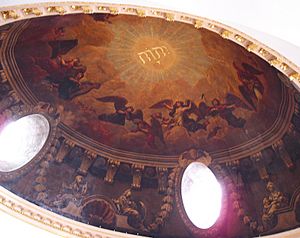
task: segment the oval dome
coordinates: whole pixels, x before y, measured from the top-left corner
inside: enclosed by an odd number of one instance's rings
[[[87,15],[80,14],[61,17],[40,18],[27,22],[20,23],[20,27],[12,30],[13,40],[6,46],[15,49],[10,60],[19,68],[22,75],[16,75],[18,83],[29,88],[26,95],[29,101],[35,99],[57,105],[62,110],[62,121],[68,134],[89,145],[93,142],[93,146],[122,156],[140,158],[140,153],[159,160],[169,156],[175,160],[179,154],[192,147],[206,150],[221,156],[229,150],[232,155],[238,154],[242,146],[244,151],[260,147],[257,138],[271,140],[270,130],[280,131],[280,120],[287,116],[290,105],[286,90],[283,90],[276,70],[258,57],[239,46],[206,29],[197,29],[190,25],[178,22],[168,22],[162,19],[152,18],[142,18],[134,16],[97,14]]]
[[[22,197],[48,210],[80,222],[96,226],[89,229],[91,233],[81,226],[62,222],[51,217],[53,229],[83,236],[102,232],[99,225],[117,231],[157,237],[250,237],[289,229],[300,225],[299,217],[300,119],[299,109],[300,96],[288,79],[298,77],[292,63],[259,42],[223,24],[200,17],[162,10],[123,5],[81,5],[67,2],[62,5],[39,5],[42,16],[36,17],[37,9],[19,7],[17,11],[2,11],[0,15],[19,14],[21,18],[2,20],[8,23],[0,29],[0,93],[0,112],[10,112],[9,117],[33,113],[42,113],[49,121],[49,125],[45,122],[46,132],[51,127],[49,138],[41,137],[35,151],[15,167],[11,166],[5,170],[18,169],[10,173],[0,170],[1,186]],[[286,225],[280,222],[293,209],[297,213]],[[41,214],[45,212],[30,212],[37,222],[36,214]],[[23,165],[35,156],[34,161],[19,169]],[[186,169],[182,179],[183,170],[189,162],[194,162]],[[47,220],[42,217],[39,222],[44,225]],[[48,140],[43,148],[42,140]],[[204,165],[210,163],[209,168]]]

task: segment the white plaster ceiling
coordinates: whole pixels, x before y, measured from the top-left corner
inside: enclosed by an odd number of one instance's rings
[[[42,229],[38,228],[35,226],[18,219],[12,216],[7,214],[4,212],[0,210],[0,215],[1,233],[0,237],[12,237],[33,238],[59,238],[59,236],[55,235],[54,234]]]

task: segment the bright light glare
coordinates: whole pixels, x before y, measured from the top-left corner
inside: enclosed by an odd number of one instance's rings
[[[33,114],[23,117],[16,121],[9,123],[2,131],[0,135],[0,171],[5,172],[9,172],[17,169],[23,166],[36,156],[40,150],[41,150],[47,139],[49,134],[50,128],[48,120],[44,116],[37,114]]]
[[[189,218],[193,224],[199,228],[204,229],[210,228],[215,223],[218,218],[220,214],[222,198],[222,191],[220,185],[212,172],[208,167],[203,164],[199,162],[193,162],[188,166],[184,172],[182,179],[181,186],[181,191],[183,203],[186,212]]]

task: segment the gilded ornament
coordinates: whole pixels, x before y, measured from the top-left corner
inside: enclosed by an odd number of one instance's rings
[[[136,9],[134,8],[126,8],[126,12],[132,13],[136,13]]]
[[[19,16],[16,12],[12,10],[7,10],[9,11],[1,11],[1,14],[4,20],[12,19],[16,19],[20,17]]]
[[[208,25],[209,28],[213,29],[217,28],[216,27],[214,24],[210,23]]]
[[[229,31],[225,30],[223,30],[221,34],[222,37],[226,39],[228,39],[233,33]]]
[[[42,219],[41,215],[37,214],[36,214],[32,217],[36,220],[42,220]]]
[[[41,11],[37,8],[24,8],[23,10],[22,8],[22,13],[23,11],[24,15],[34,15],[38,16],[42,15],[42,11]]]
[[[61,15],[63,15],[66,11],[63,7],[59,6],[49,6],[48,8],[47,6],[47,11],[51,13],[57,13]]]
[[[170,13],[166,13],[165,16],[166,20],[172,22],[174,21],[175,17],[175,15]]]
[[[72,5],[71,8],[72,10],[77,11],[81,11],[85,14],[89,14],[93,13],[93,10],[88,6]]]
[[[56,222],[55,221],[52,225],[53,227],[57,229],[61,229],[62,225],[60,223]]]
[[[84,153],[92,159],[95,159],[97,156],[97,154],[91,151],[87,151]]]
[[[99,6],[98,9],[100,11],[108,11],[108,8],[104,6]]]
[[[108,183],[112,183],[114,182],[114,178],[118,169],[120,165],[120,161],[109,159],[108,161],[107,168],[106,177],[105,175],[104,181]]]
[[[4,205],[11,208],[13,206],[13,202],[9,201],[4,201]]]
[[[77,236],[81,236],[82,234],[83,233],[79,230],[75,230],[74,229],[73,234]]]
[[[258,51],[260,55],[265,56],[266,56],[268,52],[262,48]]]
[[[256,50],[258,46],[256,44],[252,43],[251,43],[247,46],[247,50],[250,52],[252,52]]]
[[[284,63],[281,63],[279,66],[281,70],[286,71],[288,69],[288,65]]]
[[[140,17],[146,17],[146,15],[145,11],[141,9],[131,8],[127,8],[126,11],[127,12],[135,14]]]
[[[192,22],[193,19],[191,17],[185,16],[180,16],[180,20],[191,22]]]
[[[269,60],[270,65],[272,66],[276,66],[282,63],[276,58],[273,59]]]
[[[49,219],[47,218],[43,220],[43,223],[50,225],[51,225],[52,221]]]
[[[237,35],[234,36],[234,37],[237,41],[241,43],[245,41],[245,39],[241,36],[237,34]]]
[[[71,232],[72,228],[71,230],[71,227],[67,226],[65,226],[64,225],[63,230],[67,232]]]
[[[134,189],[140,189],[141,187],[141,183],[142,175],[140,170],[137,170],[133,172],[133,178],[131,186]]]
[[[19,213],[21,213],[23,209],[21,206],[17,205],[14,207],[14,210]]]
[[[199,20],[196,20],[194,26],[196,29],[200,29],[203,25],[203,21]]]
[[[298,81],[300,84],[300,74],[298,73],[294,73],[289,76],[290,80],[294,81]]]
[[[119,13],[117,8],[113,7],[109,7],[110,14],[114,15],[118,15]]]
[[[157,16],[161,14],[160,13],[159,11],[151,10],[151,12],[152,14]]]
[[[146,17],[146,12],[144,10],[140,9],[136,9],[136,12],[139,17]]]

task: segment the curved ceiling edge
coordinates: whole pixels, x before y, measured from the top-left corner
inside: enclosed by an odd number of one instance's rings
[[[4,188],[0,186],[0,210],[32,225],[39,228],[44,229],[54,234],[64,237],[73,237],[96,238],[100,238],[104,236],[107,238],[122,238],[145,237],[143,236],[138,236],[100,228],[95,227],[79,222],[70,219],[56,214],[38,206],[25,200],[10,192]]]
[[[177,21],[192,24],[197,28],[204,28],[220,35],[224,38],[232,41],[240,45],[269,63],[287,76],[298,90],[300,89],[300,67],[279,53],[246,34],[238,30],[219,22],[198,16],[179,12],[162,9],[123,4],[93,3],[84,3],[84,5],[70,1],[71,2],[57,3],[39,3],[4,7],[0,8],[0,25],[3,25],[20,20],[46,16],[60,15],[82,13],[88,14],[93,13],[107,13],[115,15],[121,14],[134,15],[141,17],[153,17],[162,18],[168,21]]]

